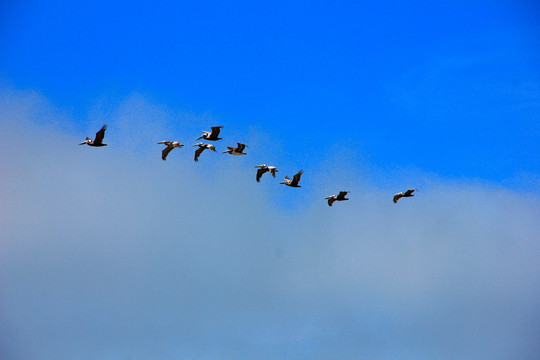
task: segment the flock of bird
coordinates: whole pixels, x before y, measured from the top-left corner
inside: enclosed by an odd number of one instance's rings
[[[87,137],[85,141],[78,145],[87,145],[95,147],[108,146],[103,142],[107,125],[105,124],[96,134],[94,141]],[[202,139],[210,141],[215,141],[223,139],[219,136],[222,126],[213,126],[211,132],[206,131],[202,131],[203,134],[194,141]],[[169,153],[175,148],[182,148],[184,145],[177,141],[164,140],[157,143],[167,146],[162,151],[162,160],[166,160]],[[264,173],[269,172],[275,178],[278,171],[275,166],[269,166],[262,164],[254,167],[258,168],[256,175],[256,181],[259,182]],[[197,162],[203,151],[207,149],[216,152],[215,145],[200,142],[192,146],[199,148],[195,150],[194,161]],[[299,183],[304,170],[300,170],[291,180],[288,176],[284,176],[284,182],[279,183],[292,187],[301,187]],[[232,155],[247,155],[244,151],[247,145],[238,142],[236,147],[227,146],[228,150],[221,153],[228,153]],[[325,198],[328,202],[328,206],[332,206],[335,201],[344,201],[349,200],[346,196],[350,191],[340,191],[338,195],[332,195]],[[413,197],[413,192],[417,189],[408,189],[407,191],[394,194],[393,201],[395,204],[401,197]]]

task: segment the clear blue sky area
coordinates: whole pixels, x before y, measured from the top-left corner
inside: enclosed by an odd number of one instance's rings
[[[447,177],[473,178],[506,183],[522,174],[539,174],[540,112],[540,7],[532,1],[433,2],[429,1],[337,2],[211,2],[207,1],[179,2],[98,2],[6,1],[0,7],[0,77],[4,83],[19,89],[39,91],[56,106],[72,111],[74,119],[84,125],[89,109],[100,99],[107,98],[113,103],[135,92],[175,109],[211,114],[221,126],[244,128],[253,124],[278,136],[282,141],[314,154],[335,143],[350,144],[372,162],[385,169],[413,167]]]

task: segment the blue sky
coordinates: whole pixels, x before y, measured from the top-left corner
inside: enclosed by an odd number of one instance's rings
[[[127,4],[123,2],[92,3],[6,2],[2,11],[0,75],[4,82],[17,88],[37,90],[48,97],[54,104],[71,112],[75,121],[83,126],[88,120],[88,112],[99,102],[115,103],[136,91],[174,109],[211,114],[217,123],[243,129],[249,126],[260,126],[288,145],[311,151],[337,143],[349,142],[374,163],[384,167],[414,167],[451,177],[458,176],[512,182],[516,174],[537,173],[540,169],[536,145],[540,139],[537,123],[538,113],[539,46],[538,6],[531,2],[476,2],[472,4],[453,2],[434,4],[430,2],[340,3],[302,2],[264,3],[167,2]]]
[[[540,124],[540,6],[533,1],[423,2],[211,2],[100,2],[4,1],[0,6],[0,129],[4,140],[0,144],[0,340],[0,357],[8,359],[114,359],[118,358],[329,359],[481,359],[536,358],[538,353],[540,276],[539,259]],[[241,140],[249,145],[247,157],[235,157],[205,152],[197,164],[193,163],[193,140],[213,125],[224,125],[218,151]],[[278,179],[304,168],[303,189],[288,189],[266,174],[258,185],[253,166],[262,163],[278,166]],[[95,132],[107,122],[106,148],[97,149],[75,145]],[[163,163],[158,140],[179,140],[187,146],[173,151]],[[327,207],[324,196],[351,189],[350,201]],[[392,194],[410,187],[419,189],[416,197],[392,204]]]

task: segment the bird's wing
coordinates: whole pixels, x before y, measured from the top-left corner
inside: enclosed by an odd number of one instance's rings
[[[348,192],[349,191],[340,191],[340,192],[337,196],[337,198],[341,200],[344,199]]]
[[[216,127],[211,127],[212,130],[211,137],[218,137],[220,132],[220,129],[224,126],[214,126]]]
[[[403,193],[397,193],[399,194],[395,194],[393,198],[393,202],[396,203],[397,203],[397,202],[403,195]]]
[[[268,169],[274,178],[275,178],[277,170],[277,168],[273,167],[272,167],[268,168]]]
[[[104,138],[106,129],[107,129],[107,125],[105,124],[96,134],[96,136],[94,142],[96,144],[101,144]]]
[[[257,173],[256,178],[257,182],[260,182],[260,180],[263,174],[267,171],[269,170],[266,168],[261,168],[257,170]]]
[[[200,147],[195,151],[195,155],[194,159],[197,163],[198,159],[198,158],[202,152],[207,148],[203,147]]]
[[[295,176],[294,174],[293,181],[296,184],[298,184],[303,173],[303,170],[300,170]]]
[[[328,200],[328,206],[329,204],[330,208],[335,201],[337,199],[333,196],[327,198]]]
[[[171,152],[174,147],[168,146],[166,147],[162,150],[162,160],[166,160],[167,155]]]
[[[416,189],[408,189],[405,193],[404,195],[406,196],[410,196],[415,190]]]
[[[238,145],[237,149],[236,147],[237,151],[238,152],[243,152],[244,148],[245,150],[246,145],[242,143],[237,142],[239,143],[237,143]]]

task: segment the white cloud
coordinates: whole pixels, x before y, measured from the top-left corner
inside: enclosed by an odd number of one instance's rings
[[[484,184],[448,181],[421,174],[422,187],[416,197],[393,204],[391,198],[397,184],[411,181],[405,175],[389,184],[367,166],[358,169],[348,166],[339,167],[331,157],[320,156],[313,160],[328,171],[306,171],[304,189],[288,189],[269,176],[256,184],[254,166],[264,159],[265,136],[253,134],[249,156],[238,158],[210,152],[198,163],[193,163],[191,142],[211,119],[189,114],[189,121],[168,123],[171,112],[135,95],[104,115],[89,114],[89,130],[96,131],[109,114],[108,147],[97,149],[76,145],[89,134],[74,134],[72,125],[67,132],[59,123],[69,122],[69,114],[60,114],[60,120],[43,122],[40,109],[53,109],[42,98],[10,93],[1,104],[0,189],[0,309],[3,358],[141,358],[310,358],[394,358],[414,359],[487,358],[534,358],[537,353],[538,320],[540,208],[536,197]],[[160,160],[161,147],[154,143],[176,130],[188,146],[173,151],[166,162]],[[327,207],[323,197],[344,187],[351,192],[350,201]],[[276,161],[284,161],[279,176],[292,175],[298,167],[274,154]],[[242,136],[229,125],[228,136]],[[336,148],[333,156],[341,159],[343,149]],[[45,110],[52,119],[57,111]]]

